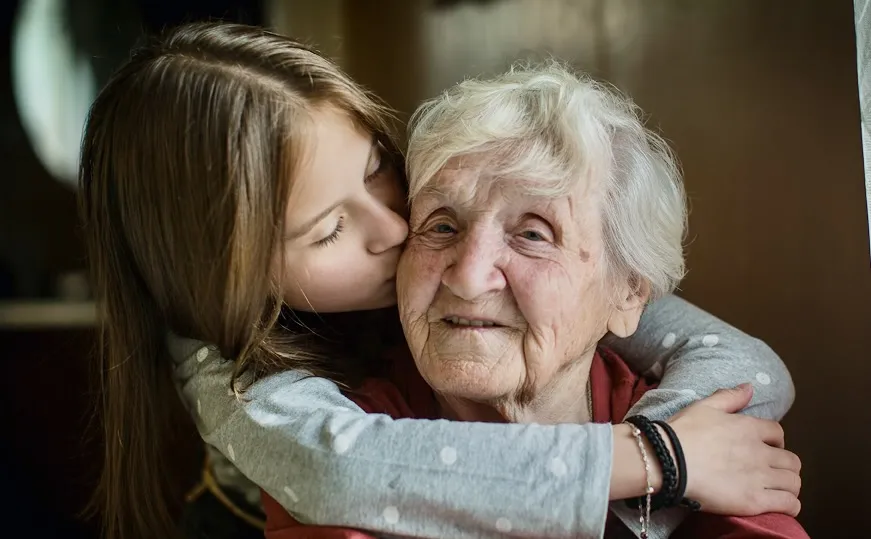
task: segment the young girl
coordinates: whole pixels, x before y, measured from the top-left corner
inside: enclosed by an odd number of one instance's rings
[[[509,533],[527,537],[558,514],[564,537],[601,535],[608,501],[642,495],[647,475],[637,446],[626,425],[512,425],[403,420],[365,414],[340,392],[387,368],[386,347],[397,341],[394,282],[395,268],[406,233],[402,160],[391,133],[386,109],[327,60],[295,41],[254,28],[223,24],[200,24],[180,28],[134,53],[98,96],[91,110],[83,143],[80,198],[102,321],[100,361],[107,454],[99,492],[108,537],[168,537],[172,528],[165,507],[162,432],[172,392],[170,365],[203,437],[302,522],[360,528],[395,536],[440,537],[486,537],[505,534],[504,514],[526,524]],[[768,348],[677,298],[651,305],[642,327],[630,341],[613,345],[640,370],[663,363],[666,371],[659,390],[648,393],[635,410],[663,420],[704,394],[754,377],[759,384],[752,413],[779,419],[792,402],[792,385],[786,369]],[[688,493],[709,511],[730,514],[798,511],[797,492],[785,484],[762,484],[773,468],[787,480],[797,474],[797,457],[782,449],[782,432],[774,422],[731,414],[749,403],[750,390],[738,390],[691,405],[670,419],[682,442],[690,471]],[[649,470],[655,488],[659,488],[658,468]]]

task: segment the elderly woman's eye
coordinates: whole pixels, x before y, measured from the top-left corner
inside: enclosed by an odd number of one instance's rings
[[[534,242],[547,241],[546,237],[542,234],[534,230],[527,230],[521,233],[521,235],[523,238]]]
[[[442,234],[452,234],[457,231],[450,225],[446,223],[438,223],[433,225],[431,229],[433,233]]]

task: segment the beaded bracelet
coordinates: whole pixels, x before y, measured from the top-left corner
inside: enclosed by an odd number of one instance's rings
[[[647,539],[650,525],[651,501],[651,497],[654,489],[651,484],[650,477],[651,477],[650,464],[642,437],[642,433],[638,427],[633,424],[630,424],[632,434],[636,440],[640,451],[645,470],[646,482],[646,493],[644,497],[646,501],[643,506],[639,505],[640,539]]]
[[[638,428],[649,442],[653,448],[662,472],[662,488],[656,495],[652,497],[651,506],[652,511],[676,505],[680,500],[676,496],[679,481],[678,472],[673,459],[658,430],[650,420],[641,415],[627,418],[626,422]],[[635,507],[642,501],[638,499],[633,499],[626,502],[630,507]]]

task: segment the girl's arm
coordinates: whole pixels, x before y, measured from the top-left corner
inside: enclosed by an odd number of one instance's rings
[[[279,373],[257,382],[246,393],[246,404],[227,394],[233,365],[195,341],[172,338],[170,344],[183,397],[192,411],[203,438],[231,459],[249,479],[261,486],[301,522],[361,528],[394,535],[425,537],[491,537],[543,535],[550,537],[602,536],[609,498],[640,496],[644,483],[644,469],[631,436],[626,433],[613,437],[610,425],[512,425],[393,419],[382,415],[367,415],[342,395],[333,383],[294,372]]]
[[[394,420],[387,415],[367,414],[341,394],[334,382],[292,371],[271,375],[253,384],[239,401],[228,392],[233,364],[196,341],[174,338],[169,341],[172,354],[177,360],[175,373],[183,396],[205,441],[220,450],[243,474],[266,491],[301,523],[364,529],[387,535],[432,538],[543,536],[558,538],[602,536],[609,500],[613,432],[608,424],[548,426],[417,420]],[[639,456],[631,454],[637,473],[626,481],[638,486],[633,495],[640,495],[644,484],[643,468]]]
[[[790,374],[781,360],[765,343],[749,336],[677,296],[669,296],[649,305],[636,332],[630,339],[609,339],[607,344],[618,353],[637,371],[662,374],[662,379],[658,389],[647,392],[628,414],[643,414],[651,419],[667,419],[683,408],[723,387],[733,387],[749,381],[754,386],[753,401],[743,412],[765,419],[781,420],[792,405],[795,391]],[[669,537],[686,515],[681,509],[658,512],[652,520],[652,537]],[[640,532],[636,511],[627,509],[621,502],[611,506],[633,531]]]
[[[763,342],[744,333],[684,300],[672,295],[655,302],[648,307],[635,334],[627,339],[609,338],[607,344],[639,372],[650,372],[661,375],[661,382],[658,388],[645,394],[629,413],[642,413],[653,419],[666,419],[691,403],[707,396],[724,387],[733,387],[745,382],[753,383],[753,400],[744,412],[764,419],[781,420],[794,402],[795,390],[789,371],[774,351]]]

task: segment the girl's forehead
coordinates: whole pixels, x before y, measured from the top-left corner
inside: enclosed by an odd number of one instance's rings
[[[310,124],[311,128],[306,130],[308,139],[301,145],[303,151],[292,179],[287,214],[288,227],[293,228],[294,224],[307,223],[322,213],[340,204],[358,188],[364,177],[372,151],[372,136],[352,121],[348,114],[331,107],[313,111]]]

